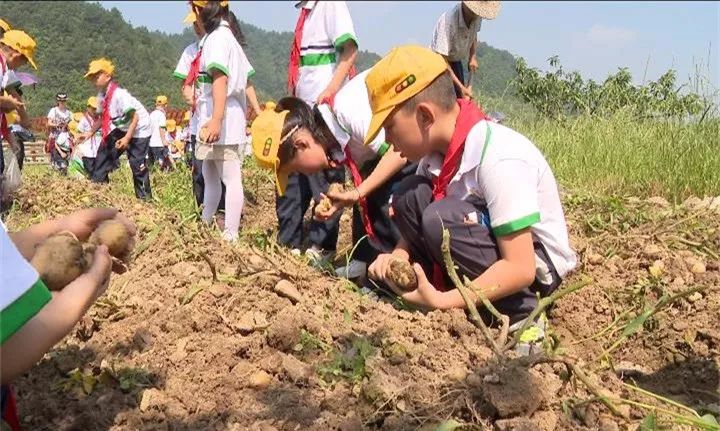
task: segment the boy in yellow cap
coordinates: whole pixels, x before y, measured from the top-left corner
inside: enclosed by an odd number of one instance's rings
[[[104,57],[90,62],[85,78],[92,82],[99,91],[98,98],[99,119],[90,131],[83,134],[82,139],[88,139],[101,129],[102,141],[97,152],[92,178],[92,182],[105,183],[109,182],[109,173],[117,168],[120,155],[126,150],[132,173],[136,197],[143,200],[152,200],[149,171],[146,162],[151,132],[151,127],[149,114],[142,104],[125,89],[120,87],[114,80],[115,65]]]
[[[383,127],[386,139],[409,160],[420,162],[417,175],[408,177],[400,183],[392,197],[393,219],[403,238],[392,253],[381,255],[369,268],[369,276],[387,283],[408,302],[432,309],[462,308],[465,304],[459,292],[451,287],[441,252],[442,229],[449,229],[451,254],[461,276],[467,276],[499,310],[514,322],[525,318],[537,304],[536,292],[546,296],[558,287],[563,277],[576,266],[576,256],[569,244],[567,229],[555,179],[549,166],[539,150],[524,136],[504,126],[489,121],[473,102],[456,98],[446,61],[438,54],[420,46],[403,46],[393,50],[372,68],[366,79],[373,116],[366,139],[368,144]],[[393,258],[412,261],[419,281],[418,288],[410,292],[402,292],[388,281],[388,267]]]
[[[149,163],[151,167],[157,161],[161,170],[167,170],[169,167],[167,163],[167,157],[169,142],[166,138],[166,134],[167,128],[166,109],[168,101],[167,96],[163,95],[158,95],[155,101],[155,109],[150,115],[152,132],[150,143]]]

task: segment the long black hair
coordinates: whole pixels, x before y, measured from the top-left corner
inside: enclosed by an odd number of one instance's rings
[[[200,9],[200,13],[198,17],[202,22],[206,34],[210,34],[219,27],[222,20],[227,20],[230,29],[238,42],[241,46],[245,46],[245,38],[240,28],[239,23],[234,13],[230,11],[228,6],[221,6],[219,1],[215,0],[210,0],[204,8]]]
[[[279,100],[275,108],[275,112],[290,111],[285,118],[281,136],[286,136],[293,128],[303,129],[307,130],[315,140],[319,142],[324,147],[338,145],[338,141],[328,127],[317,106],[310,108],[303,100],[296,97],[285,97]],[[278,157],[281,165],[287,163],[295,156],[297,149],[288,139],[279,146]]]

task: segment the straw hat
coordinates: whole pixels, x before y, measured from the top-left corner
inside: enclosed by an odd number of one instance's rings
[[[500,10],[500,1],[492,1],[470,0],[463,0],[462,3],[474,14],[479,17],[483,19],[491,20],[496,18]]]

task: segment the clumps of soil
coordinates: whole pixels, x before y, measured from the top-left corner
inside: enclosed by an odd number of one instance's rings
[[[62,289],[86,271],[92,265],[92,253],[89,249],[87,253],[82,244],[71,232],[61,232],[48,238],[37,247],[30,263],[38,272],[41,279],[50,290],[57,291]]]
[[[412,291],[418,288],[418,281],[417,276],[412,266],[407,260],[395,259],[390,262],[389,271],[387,275],[389,281],[399,288],[405,291]]]

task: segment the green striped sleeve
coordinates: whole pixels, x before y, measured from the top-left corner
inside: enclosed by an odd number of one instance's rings
[[[35,315],[51,300],[51,294],[43,282],[39,279],[25,293],[0,312],[0,344],[3,343],[16,332]]]
[[[179,72],[175,71],[174,73],[173,71],[173,77],[183,80],[185,80],[187,76]]]
[[[221,72],[227,76],[229,76],[229,69],[225,66],[214,62],[210,64],[207,67],[208,72],[213,69],[215,69]]]
[[[493,228],[493,233],[497,236],[503,236],[511,234],[519,231],[529,227],[536,223],[540,222],[540,212],[534,213],[509,222],[503,224]]]
[[[248,73],[247,78],[249,78],[253,77],[256,73],[257,72],[253,69],[251,69]]]
[[[334,42],[334,45],[336,49],[340,49],[347,41],[351,40],[355,42],[356,46],[359,46],[356,36],[350,33],[345,33],[337,38]]]

